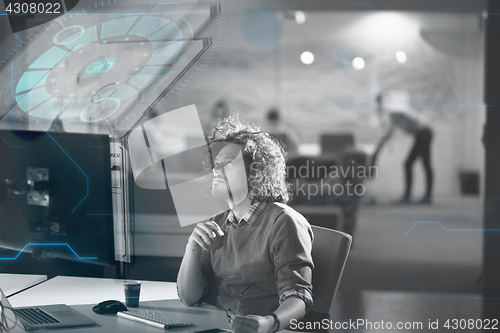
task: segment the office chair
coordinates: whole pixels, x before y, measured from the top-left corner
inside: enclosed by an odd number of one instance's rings
[[[350,235],[339,231],[316,226],[312,226],[314,237],[312,256],[315,267],[313,271],[313,277],[312,279],[314,303],[311,309],[301,321],[305,323],[308,322],[321,322],[322,319],[329,318],[333,302],[340,283],[346,261],[351,247],[352,239]],[[301,330],[292,330],[295,331],[303,331]]]

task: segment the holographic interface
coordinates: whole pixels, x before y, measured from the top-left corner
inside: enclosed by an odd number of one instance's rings
[[[142,6],[137,8],[137,13],[115,13],[109,8],[89,9],[86,13],[71,12],[42,26],[39,33],[32,36],[20,36],[29,40],[10,61],[1,68],[0,92],[4,101],[3,108],[7,114],[0,114],[3,123],[14,130],[27,122],[33,122],[33,117],[44,128],[54,130],[54,124],[59,123],[58,129],[67,132],[88,132],[110,134],[116,138],[122,137],[137,124],[172,87],[210,45],[210,38],[195,37],[209,22],[212,14],[209,6],[199,4],[177,5]]]

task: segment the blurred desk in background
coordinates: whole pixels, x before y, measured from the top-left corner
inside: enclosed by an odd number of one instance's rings
[[[112,315],[97,315],[91,310],[94,305],[105,300],[117,300],[124,301],[124,295],[123,280],[58,276],[9,298],[12,307],[58,304],[65,304],[95,321],[97,325],[85,327],[56,329],[57,333],[100,333],[119,332],[123,333],[134,332],[162,332],[159,329]],[[196,331],[217,328],[229,328],[226,312],[213,306],[206,304],[200,306],[190,307],[184,305],[178,299],[176,289],[176,283],[166,282],[142,281],[140,297],[140,306],[130,310],[144,310],[196,324],[195,326],[174,329],[179,333]],[[24,332],[17,328],[11,332]]]

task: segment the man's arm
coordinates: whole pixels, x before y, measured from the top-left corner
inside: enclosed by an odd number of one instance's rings
[[[190,306],[197,304],[204,295],[206,286],[206,283],[202,273],[202,249],[207,249],[207,245],[211,245],[211,238],[215,238],[215,232],[219,235],[223,235],[223,232],[215,222],[212,221],[204,223],[199,223],[193,231],[188,241],[183,259],[180,268],[177,279],[178,295],[183,303]]]
[[[178,295],[182,302],[188,306],[195,305],[202,297],[204,293],[205,285],[201,269],[201,248],[197,249],[191,248],[188,243],[180,268],[177,279]]]
[[[292,319],[302,318],[305,314],[306,309],[305,304],[301,299],[295,297],[291,297],[283,301],[274,314],[278,317],[280,324],[275,323],[274,317],[270,315],[264,316],[249,315],[245,316],[235,316],[232,322],[232,329],[234,333],[265,333],[274,332],[279,329],[279,331],[288,327]]]

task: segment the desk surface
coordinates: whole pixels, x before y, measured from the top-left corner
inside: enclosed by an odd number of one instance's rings
[[[123,280],[58,276],[9,298],[12,307],[55,304],[67,304],[80,313],[96,321],[97,325],[93,326],[52,330],[43,332],[72,333],[130,333],[134,332],[158,333],[163,331],[157,328],[138,323],[112,315],[97,315],[92,310],[92,306],[104,300],[115,299],[124,301]],[[190,307],[184,305],[177,299],[176,284],[168,282],[143,281],[140,296],[140,307],[134,309],[152,311],[165,316],[194,323],[196,326],[192,327],[178,328],[171,332],[185,333],[216,328],[223,328],[230,329],[225,311],[210,305],[204,304],[200,306]],[[10,333],[23,332],[23,330],[17,328]]]
[[[96,304],[105,300],[115,300],[125,301],[124,295],[123,280],[94,278],[69,277],[65,276],[58,276],[9,298],[9,300],[14,307],[37,305],[62,304],[72,305],[83,304]],[[167,282],[143,281],[141,286],[140,301],[150,301],[172,299],[177,299],[176,283]]]
[[[194,323],[197,326],[178,328],[168,331],[185,333],[215,328],[224,328],[229,329],[227,317],[225,312],[210,305],[205,305],[194,307],[188,307],[184,305],[178,300],[165,300],[161,301],[155,301],[141,302],[138,310],[145,310],[160,314],[169,317]],[[135,322],[113,315],[98,315],[92,312],[92,304],[84,304],[82,305],[71,305],[72,308],[95,321],[98,325],[84,327],[70,328],[63,328],[55,330],[43,330],[43,332],[66,333],[135,333],[139,332],[143,333],[160,333],[165,331],[143,324]],[[24,332],[17,328],[10,333]]]
[[[48,279],[46,275],[35,275],[27,274],[29,275],[21,274],[5,274],[1,273],[0,276],[0,287],[6,296],[8,297],[18,292],[31,287]]]
[[[9,298],[13,307],[36,305],[57,304],[63,303],[69,305],[82,314],[96,321],[98,325],[86,327],[57,329],[57,333],[112,333],[117,332],[124,333],[135,332],[158,333],[162,330],[112,315],[98,315],[92,312],[92,306],[104,300],[113,299],[124,301],[123,280],[58,276],[34,287]],[[197,326],[176,329],[179,333],[196,331],[214,328],[229,328],[226,313],[218,308],[208,305],[193,307],[184,306],[177,298],[176,283],[143,281],[141,286],[140,307],[134,309],[152,311],[170,317],[194,323]],[[21,328],[11,332],[22,332]]]

